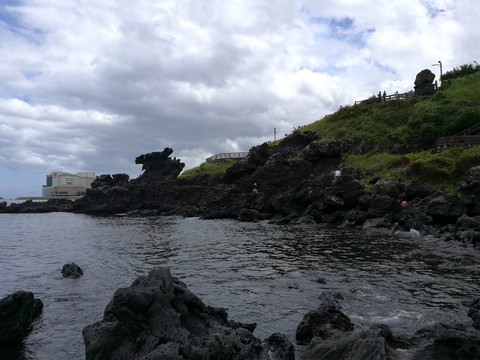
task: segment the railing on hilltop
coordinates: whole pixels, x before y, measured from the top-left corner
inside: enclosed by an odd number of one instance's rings
[[[479,123],[460,132],[455,135],[446,137],[441,137],[436,140],[436,148],[438,152],[449,147],[468,147],[476,145],[480,145],[480,123]]]
[[[214,162],[215,160],[224,159],[231,159],[229,158],[238,159],[243,158],[247,156],[248,154],[248,152],[231,152],[229,153],[221,153],[211,156],[206,159],[207,162]]]
[[[400,94],[398,93],[382,96],[384,95],[378,96],[372,96],[371,98],[359,101],[355,101],[355,105],[366,105],[376,103],[389,101],[396,100],[404,100],[415,97],[415,95],[413,91],[408,91],[410,92]]]

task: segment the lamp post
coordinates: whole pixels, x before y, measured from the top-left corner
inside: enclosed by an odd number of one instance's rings
[[[442,65],[441,61],[438,61],[438,64],[432,64],[432,66],[439,66],[440,68],[440,75],[439,80],[441,83],[442,79]]]

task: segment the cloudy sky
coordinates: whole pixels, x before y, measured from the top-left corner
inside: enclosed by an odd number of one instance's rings
[[[133,178],[141,174],[141,166],[133,162],[138,155],[171,147],[188,169],[198,165],[207,157],[220,152],[247,151],[253,146],[273,139],[274,127],[279,139],[295,127],[311,123],[336,110],[342,105],[348,105],[384,90],[390,93],[411,91],[415,76],[421,69],[430,68],[439,78],[439,67],[431,66],[441,60],[444,72],[462,64],[480,61],[480,43],[478,19],[480,9],[479,0],[195,0],[0,0],[0,197],[39,196],[46,175],[54,171],[93,171],[97,174],[127,173]]]

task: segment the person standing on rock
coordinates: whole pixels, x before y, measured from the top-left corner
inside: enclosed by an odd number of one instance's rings
[[[332,184],[335,184],[340,176],[341,176],[341,172],[338,168],[334,173],[334,178],[332,182]]]

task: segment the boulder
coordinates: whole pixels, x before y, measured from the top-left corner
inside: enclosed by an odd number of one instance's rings
[[[323,142],[315,142],[311,143],[305,147],[302,151],[304,158],[309,161],[314,163],[324,158],[341,158],[342,150],[342,143],[338,141],[325,141]],[[338,166],[338,161],[334,163]]]
[[[371,191],[374,194],[380,195],[384,195],[388,196],[392,198],[398,198],[399,196],[399,189],[393,180],[387,179],[383,179],[378,181],[372,186]]]
[[[74,263],[64,264],[61,273],[63,277],[68,278],[77,278],[83,276],[83,270],[76,264]]]
[[[417,331],[413,337],[409,341],[412,345],[414,350],[410,360],[435,360],[439,359],[452,360],[461,360],[480,359],[480,332],[471,325],[461,324],[444,324],[440,323]]]
[[[169,268],[155,268],[148,275],[137,278],[129,288],[118,289],[105,310],[103,319],[84,328],[83,333],[87,359],[206,359],[259,359],[267,359],[261,341],[252,335],[255,324],[244,325],[240,323],[228,320],[228,315],[224,309],[207,306],[195,295],[188,290],[186,285],[171,275]],[[268,344],[270,353],[285,354],[285,358],[277,355],[276,360],[290,359],[289,354],[287,343],[279,337],[274,337]]]
[[[409,201],[414,199],[417,198],[424,198],[432,195],[436,192],[432,189],[428,189],[414,181],[415,180],[411,180],[405,187],[404,192],[405,197],[404,195],[405,200]]]
[[[393,221],[397,223],[399,230],[404,231],[416,230],[423,234],[427,232],[430,227],[433,220],[431,216],[430,216],[418,209],[414,208],[407,207],[402,209],[403,210],[398,212],[393,216]]]
[[[440,224],[455,223],[457,219],[466,213],[466,208],[462,200],[460,200],[457,196],[453,195],[440,195],[435,197],[428,202],[425,207],[425,213],[433,218],[433,221]]]
[[[263,342],[264,353],[268,354],[268,360],[295,360],[295,350],[293,345],[284,334],[274,333],[270,337],[266,338]]]
[[[389,213],[395,209],[400,210],[400,205],[397,200],[393,199],[387,195],[365,194],[359,198],[358,202],[362,209],[366,211],[370,217],[380,217],[385,215]]]
[[[313,340],[311,346],[301,355],[301,360],[348,360],[352,359],[359,360],[385,360],[398,358],[394,354],[391,343],[397,343],[387,325],[373,325],[370,329],[358,333],[337,335],[324,341],[317,338]]]
[[[364,187],[361,182],[357,180],[351,175],[346,174],[335,178],[331,185],[331,193],[336,196],[344,200],[346,207],[355,207],[357,204],[360,197],[365,194]]]
[[[354,325],[348,317],[335,306],[327,306],[321,305],[318,309],[309,311],[298,325],[296,331],[296,339],[298,344],[307,344],[315,337],[319,337],[323,339],[326,339],[339,332],[343,333],[353,331]]]
[[[414,83],[415,87],[416,86],[427,84],[432,84],[435,78],[435,74],[430,70],[428,69],[424,69],[417,74]]]
[[[26,291],[18,291],[0,300],[0,345],[2,347],[15,345],[21,342],[31,329],[33,321],[41,314],[43,307],[42,301],[34,298],[34,294]]]
[[[478,330],[480,330],[480,298],[476,298],[471,302],[470,303],[466,305],[469,306],[468,316],[474,321],[472,326]]]
[[[278,147],[278,151],[283,154],[290,154],[295,152],[299,152],[304,149],[308,145],[312,143],[312,142],[320,139],[319,133],[310,131],[302,132],[294,131],[293,133],[287,136],[279,143]]]
[[[480,166],[472,167],[468,170],[464,179],[461,183],[458,188],[459,192],[464,195],[480,195]]]

